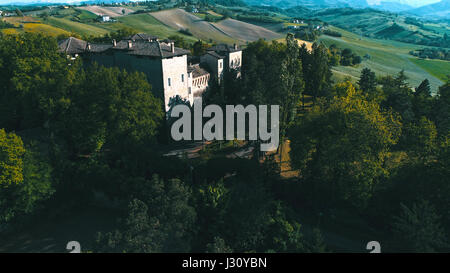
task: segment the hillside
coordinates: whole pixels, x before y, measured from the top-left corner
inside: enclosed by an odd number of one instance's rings
[[[225,42],[232,42],[237,41],[241,43],[258,40],[260,38],[271,40],[281,37],[281,35],[265,28],[233,19],[228,19],[220,21],[216,23],[207,22],[200,18],[181,9],[172,9],[151,13],[151,15],[164,24],[172,28],[179,30],[187,29],[196,37],[207,41],[211,40]]]
[[[438,17],[450,19],[450,0],[441,0],[443,1],[434,4],[428,5],[418,8],[407,11],[407,13],[408,13],[420,16],[429,17]]]
[[[245,0],[246,3],[250,5],[269,5],[282,8],[288,8],[296,6],[301,6],[310,8],[315,9],[326,8],[349,7],[357,7],[359,8],[364,7],[368,7],[368,4],[366,0]]]
[[[127,15],[134,12],[132,9],[121,7],[105,7],[97,6],[93,5],[95,6],[85,6],[79,7],[79,9],[86,10],[95,14],[99,16],[106,15],[112,17],[117,17]]]
[[[449,29],[448,23],[433,27],[428,27],[428,23],[423,22],[414,18],[372,9],[357,9],[345,8],[343,9],[328,9],[319,11],[312,15],[330,24],[367,37],[392,40],[416,44],[443,47],[450,47],[450,41],[444,37],[444,32]]]
[[[417,46],[394,41],[376,39],[364,37],[358,35],[332,26],[331,29],[342,33],[343,37],[339,38],[323,35],[318,40],[329,46],[334,44],[341,48],[348,48],[360,56],[367,56],[360,65],[354,66],[342,66],[334,67],[333,71],[335,79],[341,80],[349,76],[353,81],[357,81],[363,68],[369,68],[379,76],[390,75],[397,74],[400,70],[404,70],[408,78],[408,82],[412,87],[416,87],[426,78],[430,81],[433,92],[436,92],[438,87],[442,85],[443,81],[450,70],[450,62],[434,60],[421,60],[409,55],[408,52]]]

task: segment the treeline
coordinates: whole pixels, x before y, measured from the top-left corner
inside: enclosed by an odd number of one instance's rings
[[[362,57],[358,55],[355,54],[351,49],[347,48],[346,48],[342,50],[338,48],[335,44],[333,44],[329,47],[330,61],[330,65],[332,66],[336,66],[340,65],[345,66],[351,66],[359,64],[362,62]]]
[[[15,25],[7,22],[3,20],[0,20],[0,29],[11,28],[15,28]]]
[[[410,54],[417,57],[425,59],[438,59],[443,60],[450,61],[450,50],[448,50],[441,48],[424,48],[426,49],[422,49],[414,51],[410,51]]]

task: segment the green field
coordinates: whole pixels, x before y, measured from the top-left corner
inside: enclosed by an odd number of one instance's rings
[[[319,40],[328,46],[335,43],[340,49],[348,48],[352,49],[355,53],[363,57],[368,54],[371,59],[366,59],[359,65],[353,67],[339,66],[334,68],[336,79],[342,79],[346,77],[350,77],[354,79],[358,78],[362,69],[367,67],[374,71],[378,76],[389,75],[393,75],[404,69],[409,81],[412,87],[416,87],[426,78],[430,81],[433,91],[436,92],[438,87],[443,84],[443,78],[442,73],[448,73],[445,71],[450,71],[450,62],[445,62],[428,60],[424,60],[419,64],[416,59],[409,55],[409,51],[416,49],[421,46],[393,41],[373,39],[360,36],[335,27],[330,27],[331,30],[337,31],[343,34],[342,38],[331,37],[325,35],[321,36]]]
[[[415,58],[411,58],[411,61],[422,68],[429,72],[429,73],[442,80],[445,81],[447,80],[448,76],[450,76],[450,62],[441,60],[426,60]]]
[[[82,36],[86,36],[93,35],[98,36],[106,34],[110,32],[108,29],[103,28],[96,26],[77,22],[64,18],[49,17],[49,18],[44,21],[46,23],[55,27],[57,27],[66,30],[66,31],[76,33]]]
[[[163,38],[167,38],[172,35],[177,35],[182,36],[190,41],[194,41],[198,40],[195,37],[184,35],[176,30],[169,27],[163,24],[152,16],[148,14],[137,14],[135,15],[131,15],[125,16],[118,18],[119,22],[125,26],[132,28],[140,32],[146,33]]]

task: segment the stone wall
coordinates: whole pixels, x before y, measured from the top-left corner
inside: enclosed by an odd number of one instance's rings
[[[168,106],[170,99],[179,95],[182,99],[186,99],[192,102],[192,99],[188,92],[188,86],[187,63],[187,55],[183,55],[185,56],[181,56],[170,58],[162,59],[162,74],[164,90],[164,97],[165,107],[166,111],[170,110]]]

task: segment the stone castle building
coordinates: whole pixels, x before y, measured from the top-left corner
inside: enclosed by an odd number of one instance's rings
[[[101,44],[91,43],[72,37],[58,42],[59,51],[64,53],[70,58],[74,59],[80,56],[87,63],[95,62],[106,67],[118,67],[125,70],[142,72],[146,75],[155,95],[164,101],[166,113],[169,109],[169,103],[171,99],[177,96],[188,101],[192,104],[196,98],[200,98],[207,89],[212,81],[222,82],[224,71],[232,69],[240,70],[242,62],[242,51],[238,46],[218,45],[209,48],[206,54],[200,57],[200,63],[194,64],[188,64],[188,55],[191,53],[187,50],[175,47],[174,42],[169,40],[160,40],[156,37],[145,34],[136,34],[117,42],[113,40],[111,44]]]

